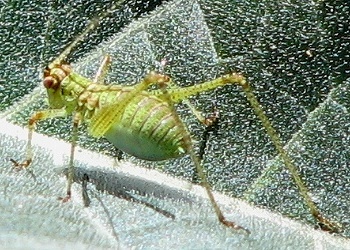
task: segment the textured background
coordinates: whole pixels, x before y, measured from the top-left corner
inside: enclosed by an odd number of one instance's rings
[[[107,81],[128,84],[136,83],[164,57],[169,62],[166,71],[182,87],[210,79],[230,71],[241,71],[247,76],[266,112],[286,144],[290,155],[299,168],[312,196],[323,213],[344,226],[343,236],[350,237],[350,216],[349,211],[350,171],[348,162],[350,158],[349,109],[350,102],[349,89],[349,5],[347,1],[191,1],[172,1],[152,11],[146,16],[135,21],[142,12],[151,10],[156,3],[129,2],[109,18],[78,47],[68,59],[84,75],[93,76],[104,53],[109,53],[114,61]],[[210,180],[215,189],[236,197],[246,198],[255,204],[263,205],[281,213],[310,223],[314,223],[287,172],[275,158],[277,154],[239,88],[230,86],[192,98],[192,102],[201,110],[208,112],[214,99],[223,115],[218,136],[211,138],[204,165]],[[86,26],[86,22],[109,7],[112,2],[76,1],[72,4],[65,1],[6,2],[1,8],[1,21],[0,44],[1,50],[0,105],[4,117],[13,123],[25,125],[30,113],[45,107],[45,96],[41,91],[39,72],[50,61]],[[148,168],[153,167],[186,179],[191,179],[193,172],[189,157],[154,165],[126,156],[127,160]],[[38,132],[65,139],[69,138],[70,120],[56,119],[39,124]],[[86,131],[81,129],[80,146],[114,156],[117,152],[105,141],[96,141],[86,136]],[[199,140],[203,129],[185,108],[180,105],[179,110],[195,139]],[[9,155],[4,154],[5,166]]]

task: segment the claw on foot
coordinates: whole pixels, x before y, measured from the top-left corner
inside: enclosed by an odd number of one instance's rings
[[[13,164],[13,166],[16,171],[20,171],[24,169],[28,169],[26,168],[31,164],[32,160],[30,159],[25,160],[23,163],[21,163],[11,158],[10,160]]]
[[[213,111],[214,112],[205,117],[204,124],[208,127],[213,127],[217,126],[219,122],[220,116],[219,110],[214,105]],[[212,129],[213,130],[216,128]]]
[[[339,224],[335,222],[331,221],[319,214],[315,215],[315,217],[318,221],[318,228],[324,231],[331,233],[341,233],[343,230],[342,225]],[[317,230],[317,227],[316,228]]]
[[[245,232],[245,233],[249,235],[250,234],[252,233],[247,229],[238,225],[233,222],[229,221],[225,219],[220,219],[220,222],[226,226],[234,229],[235,230],[241,230]]]
[[[59,200],[63,203],[64,203],[68,202],[71,198],[71,194],[68,194],[64,197],[58,197],[58,201]]]

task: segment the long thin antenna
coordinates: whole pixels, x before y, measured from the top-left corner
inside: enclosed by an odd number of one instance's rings
[[[73,42],[68,45],[64,50],[54,61],[49,64],[50,69],[57,65],[61,64],[64,59],[71,53],[72,49],[76,47],[79,43],[83,41],[88,34],[97,27],[98,27],[100,23],[104,18],[108,16],[124,2],[125,2],[125,0],[121,0],[116,3],[110,8],[99,16],[96,17],[91,20],[83,32],[78,35],[73,41]]]

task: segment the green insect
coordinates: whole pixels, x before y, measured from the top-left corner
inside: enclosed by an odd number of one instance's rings
[[[112,84],[104,85],[104,77],[108,70],[110,59],[107,55],[93,80],[82,76],[73,71],[70,65],[63,63],[64,59],[69,55],[74,47],[85,38],[87,34],[98,26],[100,21],[112,11],[110,11],[91,21],[87,28],[51,63],[44,70],[43,84],[47,91],[50,109],[35,112],[28,121],[29,128],[26,160],[22,163],[14,162],[17,167],[26,168],[31,164],[33,156],[31,142],[35,124],[39,121],[56,117],[73,116],[73,123],[71,149],[68,172],[67,191],[66,196],[62,201],[68,201],[71,196],[71,189],[74,177],[74,155],[77,139],[77,132],[80,124],[84,122],[88,124],[88,133],[94,137],[104,137],[120,150],[144,160],[157,161],[180,157],[189,154],[211,202],[219,221],[226,226],[248,232],[248,230],[225,218],[214,198],[209,184],[203,171],[200,160],[194,151],[193,144],[189,131],[174,109],[174,104],[181,102],[192,96],[230,84],[240,85],[245,93],[249,102],[262,123],[298,187],[313,216],[326,231],[338,231],[338,225],[328,220],[321,215],[316,206],[309,196],[296,168],[283,148],[277,133],[273,128],[243,75],[235,73],[228,74],[213,80],[187,87],[177,87],[167,75],[155,72],[148,73],[142,81],[132,86],[125,86]],[[159,86],[157,90],[149,90],[151,85]],[[200,120],[205,122],[199,115],[195,113]],[[118,3],[112,9],[117,8]]]

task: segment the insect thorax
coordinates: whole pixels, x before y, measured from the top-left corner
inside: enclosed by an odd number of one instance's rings
[[[183,130],[183,126],[179,126],[178,122],[175,118],[171,108],[167,102],[147,91],[143,91],[133,97],[123,111],[121,117],[117,122],[113,122],[103,136],[119,149],[127,153],[142,159],[155,161],[178,157],[185,153],[184,136],[188,132]],[[134,90],[133,87],[118,85],[113,85],[97,84],[73,72],[71,72],[61,83],[63,97],[67,114],[77,111],[81,113],[82,121],[89,123],[90,119],[100,112],[104,112],[108,108],[112,107],[119,108],[124,96]]]

